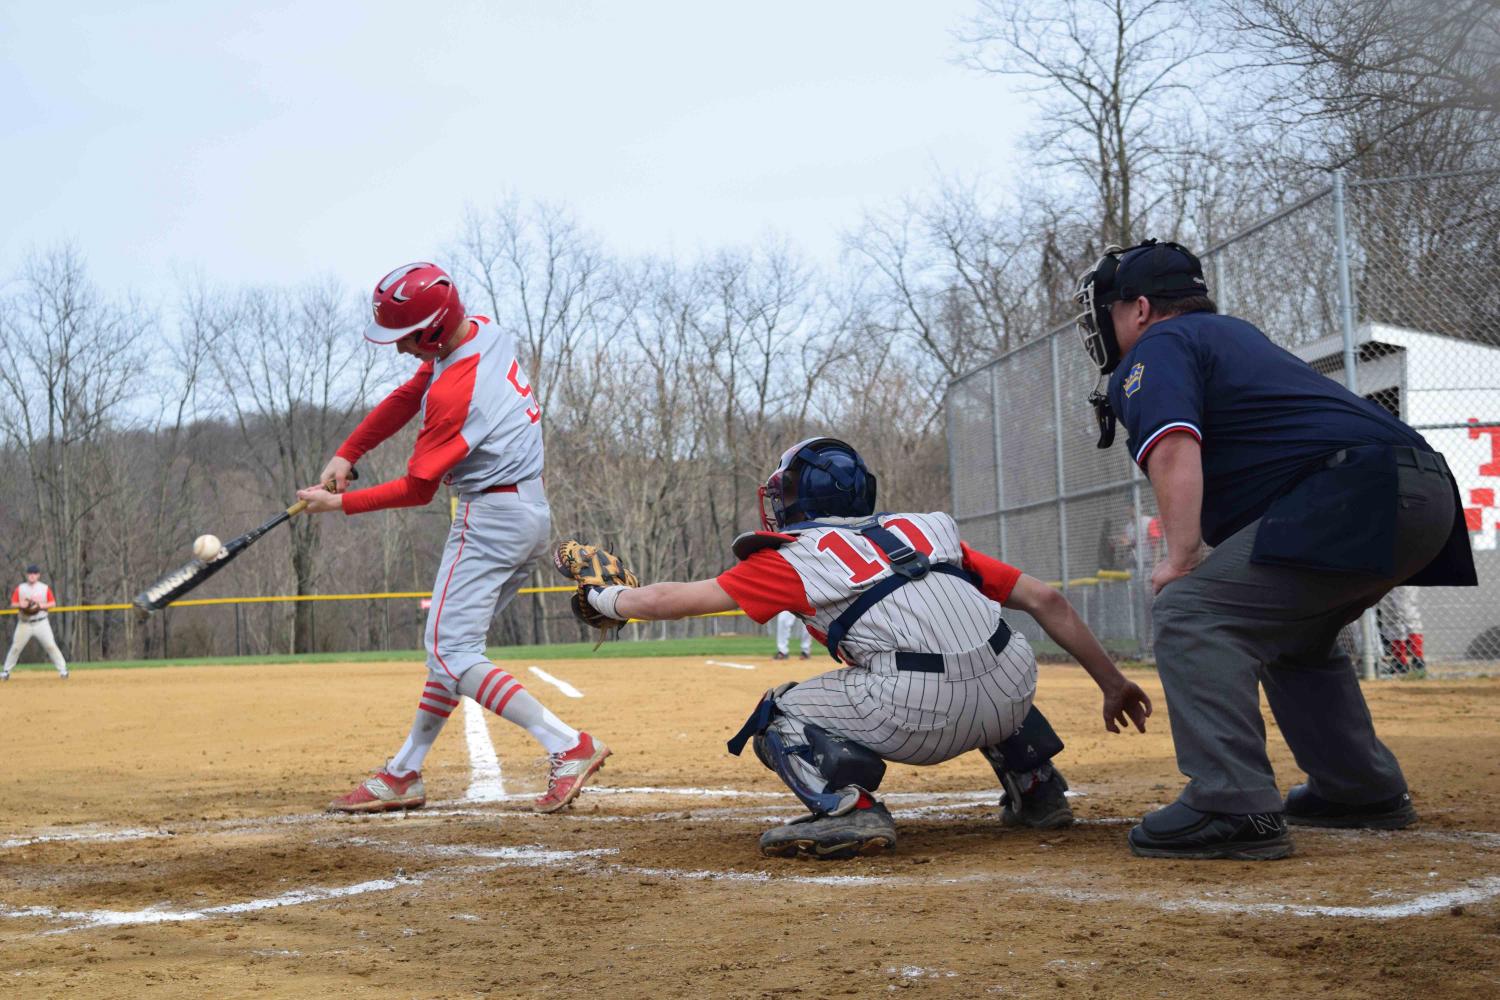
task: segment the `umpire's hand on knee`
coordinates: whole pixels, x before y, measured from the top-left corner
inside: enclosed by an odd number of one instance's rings
[[[1191,573],[1201,561],[1196,552],[1189,560],[1175,560],[1170,557],[1158,563],[1152,573],[1151,580],[1153,595],[1157,595],[1169,584]]]

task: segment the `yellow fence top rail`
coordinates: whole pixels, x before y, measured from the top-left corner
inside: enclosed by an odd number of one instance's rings
[[[175,608],[243,604],[288,603],[371,600],[406,600],[431,598],[430,591],[406,592],[249,596],[192,599],[173,602],[169,607]],[[1099,570],[1094,576],[1077,578],[1067,581],[1067,587],[1093,586],[1106,581],[1128,581],[1133,577],[1129,571]],[[57,606],[46,610],[53,613],[130,610],[134,607],[129,603],[99,603]],[[576,588],[564,585],[544,587],[522,587],[518,594],[557,593],[570,593]],[[19,614],[17,608],[0,609],[0,616]],[[740,615],[743,611],[730,611],[702,617]],[[1047,581],[1048,586],[1061,590],[1064,585],[1062,581]]]
[[[374,593],[251,596],[193,599],[172,602],[169,608],[242,604],[369,600],[420,599],[431,598],[431,591],[414,592],[392,592]],[[50,612],[77,612],[123,610],[131,610],[135,605],[128,603],[110,603],[61,606],[46,609]],[[569,586],[554,586],[550,587],[526,587],[519,590],[519,594],[571,592],[576,588]],[[17,609],[0,610],[0,615],[11,615],[19,613]]]

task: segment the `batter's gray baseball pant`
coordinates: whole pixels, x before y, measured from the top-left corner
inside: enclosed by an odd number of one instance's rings
[[[1250,559],[1259,520],[1221,543],[1194,572],[1164,588],[1154,604],[1155,656],[1165,692],[1179,770],[1190,779],[1180,800],[1200,811],[1235,813],[1281,811],[1283,801],[1268,756],[1258,688],[1263,685],[1278,727],[1315,793],[1334,802],[1357,805],[1386,799],[1407,790],[1397,759],[1378,738],[1352,663],[1336,642],[1339,630],[1379,600],[1393,586],[1426,566],[1441,550],[1454,523],[1453,493],[1446,474],[1400,467],[1395,573],[1391,578],[1253,564]]]

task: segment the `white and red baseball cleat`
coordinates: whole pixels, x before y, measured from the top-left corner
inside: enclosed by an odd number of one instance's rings
[[[420,772],[413,772],[401,779],[383,770],[374,773],[352,791],[330,803],[327,811],[347,813],[362,813],[421,808],[425,803],[425,789]]]
[[[605,744],[595,740],[586,732],[580,732],[579,744],[570,750],[550,755],[550,766],[547,791],[534,802],[534,811],[541,813],[555,812],[565,807],[575,799],[589,778],[602,768],[604,759],[612,753]]]

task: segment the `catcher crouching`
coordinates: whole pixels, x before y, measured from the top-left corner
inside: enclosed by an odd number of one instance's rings
[[[738,608],[760,624],[787,610],[801,618],[839,666],[829,672],[767,691],[728,748],[738,755],[747,742],[811,812],[761,835],[760,850],[766,856],[845,858],[891,849],[897,841],[892,816],[876,796],[888,762],[933,765],[977,749],[991,763],[1001,783],[1005,824],[1053,829],[1073,822],[1063,777],[1050,762],[1064,745],[1034,705],[1036,661],[1025,637],[1011,631],[1001,615],[1002,605],[1026,612],[1092,676],[1104,694],[1104,724],[1111,733],[1132,722],[1143,732],[1152,705],[1143,691],[1122,675],[1065,598],[1046,584],[965,545],[948,513],[875,513],[876,480],[852,446],[833,438],[813,438],[788,449],[760,492],[763,530],[740,535],[732,545],[738,564],[714,579],[640,586],[614,555],[596,547],[567,541],[556,553],[557,568],[579,584],[572,603],[578,618],[605,632],[633,619],[669,620]]]

